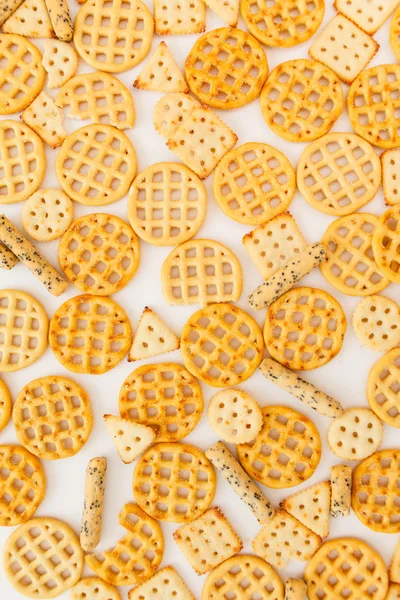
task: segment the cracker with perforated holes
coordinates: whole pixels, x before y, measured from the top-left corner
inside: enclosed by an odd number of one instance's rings
[[[207,239],[193,239],[180,245],[172,251],[164,261],[161,271],[161,278],[164,297],[169,304],[176,305],[208,304],[215,302],[222,302],[237,301],[241,295],[243,278],[241,265],[237,258],[231,250],[218,241]]]
[[[289,407],[279,406],[267,406],[262,408],[263,426],[260,432],[256,437],[254,443],[248,444],[239,444],[237,448],[239,461],[250,476],[251,476],[270,488],[288,488],[297,485],[311,477],[318,465],[321,455],[321,440],[317,429],[312,421],[305,416]]]
[[[0,431],[4,429],[8,423],[10,419],[12,411],[12,400],[11,395],[4,381],[0,379]]]
[[[173,537],[178,546],[192,567],[198,575],[202,575],[213,569],[228,559],[242,550],[243,546],[242,542],[221,510],[217,507],[212,507],[196,520],[182,526],[174,532]]]
[[[24,0],[14,13],[5,21],[1,28],[2,32],[6,33],[17,34],[31,38],[35,37],[40,38],[53,38],[55,35],[44,0]]]
[[[167,139],[171,137],[176,131],[182,122],[192,113],[194,109],[200,106],[199,102],[191,96],[183,93],[173,93],[171,92],[164,95],[155,105],[153,112],[153,121],[155,128],[160,135]]]
[[[382,421],[394,427],[400,428],[400,348],[394,348],[378,360],[372,367],[369,374],[367,388],[367,396],[370,407]]]
[[[239,389],[230,388],[219,392],[211,399],[208,409],[208,419],[209,423],[216,433],[225,441],[229,443],[244,443],[249,442],[255,438],[262,428],[263,420],[262,413],[260,407],[251,395]]]
[[[331,493],[330,481],[324,481],[303,490],[287,498],[281,502],[281,507],[310,529],[322,538],[329,536]]]
[[[400,584],[400,540],[396,546],[390,565],[389,571],[389,575],[390,581]]]
[[[343,91],[339,79],[331,70],[320,63],[306,59],[299,59],[285,62],[275,67],[267,79],[260,96],[260,101],[262,114],[268,126],[279,136],[289,141],[296,142],[302,142],[315,140],[328,133],[342,112],[344,105]]]
[[[187,93],[189,88],[180,69],[166,43],[162,41],[159,45],[134,82],[134,87],[139,89],[166,92],[182,92]]]
[[[252,547],[255,553],[276,568],[284,568],[291,560],[304,561],[309,560],[320,546],[322,542],[321,538],[295,518],[284,510],[279,510],[269,522],[262,529],[253,540]]]
[[[352,319],[353,327],[357,337],[361,344],[375,351],[382,352],[389,350],[400,343],[400,313],[399,306],[391,299],[383,296],[373,295],[365,298],[361,300],[354,310]]]
[[[24,0],[12,0],[9,2],[6,0],[1,0],[0,5],[0,25],[2,25],[16,10],[21,4]]]
[[[353,22],[339,13],[332,19],[310,47],[309,54],[312,59],[320,62],[330,69],[343,81],[350,85],[358,75],[367,66],[379,49],[379,45],[376,41]]]
[[[361,28],[368,33],[372,35],[380,28],[389,16],[398,5],[398,0],[369,0],[366,2],[363,0],[335,0],[334,5],[337,11],[338,11],[357,24]]]
[[[380,445],[383,437],[383,426],[381,422],[371,410],[364,408],[354,408],[343,411],[343,414],[332,421],[329,427],[327,439],[330,448],[334,454],[343,459],[350,460],[360,460],[365,458],[375,452]]]
[[[128,201],[128,216],[130,224],[140,238],[149,243],[159,246],[176,245],[185,241],[192,237],[197,233],[204,221],[206,215],[207,195],[204,185],[195,174],[187,166],[174,162],[161,162],[148,167],[138,174],[130,187]]]
[[[331,497],[331,508],[330,510],[332,518],[345,517],[350,514],[351,504],[352,476],[352,470],[349,466],[342,464],[337,465],[333,465],[330,469]]]
[[[131,463],[141,454],[147,449],[154,440],[156,436],[154,430],[150,427],[136,423],[126,419],[108,414],[105,414],[104,419],[119,455],[125,464]]]
[[[395,205],[400,203],[400,185],[399,187],[400,180],[398,173],[400,169],[400,149],[390,149],[383,151],[380,157],[382,172],[382,184],[385,203],[388,205]]]
[[[47,87],[51,89],[63,86],[65,83],[75,75],[78,65],[78,56],[74,49],[70,44],[57,40],[43,40],[43,52],[42,63],[48,75]],[[86,77],[90,77],[90,74],[86,74]]]
[[[15,445],[0,445],[0,467],[1,471],[0,488],[0,526],[16,526],[31,518],[44,498],[46,490],[46,480],[44,471],[40,461],[36,457],[23,447]]]
[[[176,350],[180,348],[180,340],[158,315],[154,311],[146,306],[139,320],[127,361],[141,360]]]
[[[202,0],[191,0],[191,2],[181,2],[181,0],[154,0],[155,32],[160,35],[194,34],[204,32],[206,27],[206,6]]]
[[[372,238],[372,247],[376,263],[379,268],[388,280],[396,283],[400,283],[400,247],[398,243],[398,239],[400,228],[400,206],[396,205],[388,209],[380,216],[377,224],[374,230]]]
[[[174,600],[195,600],[195,598],[181,577],[173,567],[167,566],[158,571],[147,581],[139,585],[130,591],[128,595],[129,600],[163,600],[167,597],[174,598]]]
[[[367,203],[375,196],[381,181],[381,171],[379,158],[370,144],[358,136],[351,133],[334,132],[326,135],[306,147],[300,158],[297,169],[297,184],[300,192],[310,205],[324,213],[332,215],[341,216],[352,213]]]
[[[43,141],[47,143],[50,147],[55,148],[62,144],[66,137],[67,133],[63,126],[63,114],[60,108],[58,108],[52,98],[42,91],[29,106],[22,112],[21,117],[25,124],[35,131]]]
[[[390,27],[390,44],[393,51],[398,61],[400,57],[400,5],[396,11],[391,22]],[[395,2],[397,6],[397,0],[391,0]]]
[[[285,595],[284,600],[306,600],[307,596],[306,595],[306,582],[302,579],[288,578],[285,583]]]
[[[221,18],[227,22],[230,27],[236,27],[239,17],[239,12],[240,0],[204,0],[206,5],[216,14]]]
[[[286,156],[274,147],[262,143],[250,142],[229,151],[216,167],[213,183],[213,192],[218,204],[227,216],[241,223],[251,225],[259,225],[271,220],[286,210],[292,201],[296,188],[296,179],[295,172]]]
[[[118,590],[113,586],[99,578],[91,576],[82,578],[74,587],[71,591],[70,600],[122,600]]]
[[[37,190],[24,204],[22,210],[22,221],[23,227],[27,234],[35,240],[44,242],[57,239],[62,236],[71,224],[74,216],[74,209],[72,201],[62,190],[53,188]]]

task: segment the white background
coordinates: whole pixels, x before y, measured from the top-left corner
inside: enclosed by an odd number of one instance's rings
[[[114,544],[125,533],[118,523],[118,514],[124,503],[133,501],[132,486],[133,465],[124,465],[117,454],[102,418],[104,413],[118,414],[118,396],[123,380],[144,361],[129,364],[125,358],[116,368],[101,376],[75,375],[61,367],[48,347],[42,358],[29,367],[3,377],[14,399],[23,386],[35,378],[48,375],[70,376],[85,388],[90,395],[95,421],[90,439],[80,452],[72,458],[56,461],[42,461],[47,479],[47,494],[35,515],[56,517],[64,520],[78,532],[80,528],[85,471],[88,461],[95,456],[107,456],[108,465],[103,530],[99,550],[103,550]],[[366,385],[369,370],[381,354],[362,348],[356,338],[351,325],[351,315],[359,299],[343,295],[326,282],[318,270],[303,279],[303,284],[324,288],[338,299],[346,312],[348,327],[342,351],[331,363],[315,371],[307,372],[305,377],[341,402],[344,407],[367,406]],[[135,330],[144,305],[150,305],[178,334],[187,319],[198,307],[172,307],[167,305],[161,291],[160,267],[172,248],[152,246],[141,241],[141,262],[138,272],[128,286],[113,297],[126,311]],[[137,153],[139,171],[158,161],[173,161],[177,158],[166,147],[164,139],[155,132],[152,120],[153,106],[162,94],[133,89],[132,85],[143,64],[118,76],[133,94],[137,114],[134,128],[124,131],[133,143]],[[208,214],[198,236],[219,240],[235,252],[243,267],[244,285],[239,307],[249,311],[262,327],[265,311],[256,313],[247,306],[246,297],[262,281],[240,240],[251,228],[232,221],[219,209],[212,195],[212,174],[205,182],[208,192]],[[305,483],[289,490],[263,490],[276,505],[287,495],[328,478],[330,465],[341,462],[327,447],[326,436],[329,420],[322,417],[266,380],[257,372],[240,387],[253,395],[260,405],[277,404],[291,406],[309,416],[318,427],[323,441],[322,459],[313,476]],[[261,117],[259,101],[255,100],[249,105],[230,112],[219,111],[220,115],[238,135],[238,144],[252,141],[265,142],[284,152],[295,168],[305,144],[288,143],[272,133]],[[251,552],[251,541],[259,530],[258,522],[219,474],[215,502],[224,512],[242,539],[245,552]],[[31,293],[42,303],[50,318],[64,300],[80,293],[71,283],[61,298],[53,297],[24,266],[18,265],[11,272],[0,271],[1,287],[20,289]],[[388,565],[398,536],[375,533],[366,528],[352,513],[351,517],[331,521],[331,537],[350,535],[362,538],[380,552]],[[334,218],[316,211],[297,192],[290,209],[309,243],[319,240]],[[179,525],[164,522],[165,550],[162,566],[170,564],[177,568],[199,600],[205,577],[196,575],[173,541],[172,533]],[[271,69],[285,60],[306,57],[311,41],[290,49],[265,49]],[[205,411],[199,425],[185,440],[205,450],[218,439],[208,424]],[[396,62],[389,44],[389,21],[374,35],[381,47],[370,65]],[[164,37],[181,67],[198,35]],[[95,212],[109,212],[127,220],[127,197],[113,204],[97,209],[74,203],[76,217]],[[47,162],[46,175],[41,187],[58,187],[54,164],[57,152],[46,146]],[[0,600],[15,600],[23,598],[9,585],[0,567]],[[17,226],[21,226],[21,212],[23,203],[2,206],[5,213]],[[46,257],[57,266],[58,241],[37,245]],[[379,215],[385,210],[381,188],[374,200],[361,210]],[[399,431],[386,425],[382,448],[396,447]],[[0,444],[17,443],[12,421],[0,434]],[[306,565],[292,562],[290,568],[280,573],[283,579],[288,575],[301,576]],[[333,127],[333,131],[352,131],[346,111]],[[211,12],[207,11],[207,31],[225,24]],[[177,351],[146,362],[183,361]],[[391,284],[383,293],[398,301],[400,297],[398,286]],[[210,399],[217,390],[202,384],[206,409]],[[66,119],[65,124],[69,132],[87,123]],[[4,527],[0,531],[0,549],[13,529]],[[335,14],[329,0],[323,25]],[[80,59],[78,74],[93,70]],[[74,17],[78,7],[75,0],[68,0]],[[152,52],[163,38],[154,35]],[[122,598],[127,598],[127,588],[122,588]],[[41,41],[33,40],[41,50]],[[70,596],[68,592],[61,596],[64,600]],[[54,98],[58,90],[50,90]],[[85,566],[84,576],[90,573]],[[241,19],[238,27],[245,27]]]

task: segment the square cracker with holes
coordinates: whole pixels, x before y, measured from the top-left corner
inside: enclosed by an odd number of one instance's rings
[[[175,531],[173,535],[174,539],[197,574],[201,575],[206,573],[242,550],[243,545],[241,541],[222,512],[218,507],[213,507],[205,512],[202,516],[190,523],[186,524]]]
[[[383,152],[380,157],[382,169],[382,183],[385,203],[389,205],[395,205],[400,203],[400,151],[399,147],[394,149],[390,149]]]
[[[206,24],[206,7],[203,0],[154,0],[155,31],[158,35],[192,34],[205,32]]]
[[[309,49],[309,54],[311,58],[321,63],[329,68],[343,81],[350,85],[358,75],[368,64],[379,49],[379,44],[371,37],[350,20],[341,14],[337,14],[328,24],[326,28],[322,31]]]
[[[399,0],[335,0],[334,5],[337,10],[355,23],[366,32],[372,35],[379,29],[399,3]]]

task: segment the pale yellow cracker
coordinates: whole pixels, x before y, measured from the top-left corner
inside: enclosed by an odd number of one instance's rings
[[[293,288],[271,304],[267,311],[264,328],[264,338],[267,349],[273,358],[287,367],[296,370],[307,370],[317,368],[329,362],[340,352],[347,326],[346,316],[339,302],[332,296],[323,290],[309,287]]]
[[[191,0],[191,2],[183,2],[180,0],[154,0],[155,30],[158,35],[192,34],[205,32],[206,24],[206,6],[202,0]]]
[[[4,381],[0,379],[0,432],[4,429],[8,423],[10,419],[12,411],[12,400],[11,395]]]
[[[342,415],[333,420],[330,425],[328,432],[328,443],[330,448],[334,454],[343,459],[350,460],[360,460],[365,458],[376,451],[380,445],[383,437],[383,426],[381,422],[371,410],[364,408],[353,408],[344,411]]]
[[[375,531],[383,533],[400,533],[400,507],[398,501],[398,482],[400,475],[400,452],[397,448],[393,450],[383,450],[375,453],[362,461],[353,471],[352,500],[352,507],[356,515],[364,525]]]
[[[306,561],[310,559],[322,543],[321,538],[284,510],[279,510],[271,520],[258,534],[253,540],[252,545],[254,552],[264,559],[274,567],[279,569],[286,567],[290,561]]]
[[[307,600],[306,586],[307,588],[305,581],[302,579],[288,578],[285,583],[285,595],[284,600]]]
[[[45,0],[48,12],[56,37],[60,40],[65,42],[69,42],[73,39],[74,29],[70,14],[67,0]]]
[[[132,463],[136,458],[146,450],[155,439],[156,434],[151,427],[139,424],[123,418],[107,414],[103,417],[118,452],[123,462],[126,464]]]
[[[164,297],[169,304],[176,305],[208,304],[215,302],[222,302],[237,301],[241,295],[243,278],[241,264],[231,250],[218,241],[207,239],[193,239],[180,245],[169,254],[162,265],[161,278]]]
[[[354,22],[365,31],[372,35],[380,28],[399,3],[398,0],[335,0],[334,5],[337,11],[343,14]]]
[[[42,91],[35,99],[30,106],[25,109],[21,115],[21,119],[39,135],[39,137],[51,147],[55,148],[62,144],[67,136],[67,133],[63,126],[63,114],[60,108],[57,107],[53,99],[48,95]]]
[[[22,221],[23,227],[26,232],[32,239],[43,242],[54,240],[62,236],[71,224],[73,220],[74,213],[74,209],[72,201],[62,190],[53,188],[37,190],[24,204],[22,210]]]
[[[393,149],[385,150],[380,156],[382,172],[382,184],[384,197],[386,205],[395,205],[400,203],[400,186],[399,188],[400,178],[398,175],[400,168],[400,149]]]
[[[95,69],[115,73],[121,72],[132,68],[142,61],[149,52],[152,40],[154,25],[152,14],[144,3],[139,0],[88,0],[79,10],[75,20],[74,29],[74,43],[77,51],[83,60]]]
[[[307,0],[276,0],[272,3],[267,0],[241,0],[241,13],[248,29],[258,40],[268,46],[289,47],[305,42],[314,34],[319,27],[323,19],[325,8],[325,0],[315,0],[311,3]]]
[[[373,366],[369,374],[367,388],[367,396],[370,407],[382,421],[395,427],[400,428],[400,348],[394,348],[377,361]]]
[[[246,250],[263,278],[267,280],[275,273],[305,249],[307,244],[295,220],[289,212],[275,217],[263,225],[253,230],[242,238],[242,242]]]
[[[44,599],[55,598],[75,585],[81,577],[84,559],[83,552],[79,544],[79,540],[75,532],[66,523],[54,518],[33,518],[22,525],[11,534],[4,544],[3,557],[4,571],[9,582],[18,593],[25,596]],[[26,558],[27,553],[31,556],[31,560]]]
[[[379,158],[370,144],[358,136],[351,133],[334,132],[326,135],[307,146],[300,157],[297,169],[297,182],[299,190],[308,203],[321,212],[332,215],[341,216],[351,214],[371,200],[375,195],[380,185],[381,179],[381,171]]]
[[[296,188],[296,179],[295,172],[286,156],[275,148],[266,144],[251,141],[228,152],[218,165],[215,171],[213,183],[213,193],[218,204],[227,216],[241,223],[251,225],[260,225],[269,221],[286,210],[292,201]]]
[[[390,581],[395,583],[400,584],[400,541],[398,541],[391,561],[389,571],[389,575]]]
[[[13,372],[28,366],[37,360],[44,352],[48,343],[48,318],[42,305],[30,294],[18,290],[4,289],[0,293],[0,372]]]
[[[0,25],[2,25],[17,9],[21,4],[24,0],[10,0],[12,1],[5,0],[1,0],[0,5]]]
[[[149,243],[159,246],[177,245],[189,239],[197,233],[204,221],[206,215],[207,197],[206,189],[197,176],[187,166],[173,162],[162,162],[149,166],[136,176],[129,191],[128,204],[128,217],[131,225],[139,237]]]
[[[389,350],[400,343],[400,313],[399,306],[392,299],[379,295],[373,295],[365,298],[360,301],[353,313],[353,327],[357,337],[361,344],[375,351],[382,352]]]
[[[271,488],[288,488],[297,485],[311,477],[318,465],[321,455],[321,441],[318,431],[313,422],[304,415],[288,407],[280,406],[267,406],[262,409],[263,419],[263,426],[260,432],[256,437],[254,444],[241,444],[237,447],[239,460],[249,475]]]
[[[150,579],[131,590],[128,595],[129,600],[165,600],[165,598],[172,598],[175,600],[195,600],[195,598],[181,577],[173,567],[167,566],[155,573]]]
[[[3,33],[19,34],[26,37],[33,38],[53,38],[55,35],[47,9],[44,0],[25,0],[10,17],[6,20],[1,29]]]
[[[40,138],[34,131],[24,124],[13,120],[1,120],[0,125],[0,155],[6,158],[3,162],[0,171],[0,204],[11,204],[25,200],[39,188],[45,173],[46,162],[43,144]],[[0,47],[2,37],[0,35]]]
[[[386,600],[399,600],[400,598],[400,584],[398,584],[390,582],[387,595],[385,599]]]
[[[390,27],[390,44],[393,51],[398,61],[400,57],[400,5],[396,11],[391,22]],[[392,0],[397,5],[399,0]]]
[[[102,206],[119,200],[126,194],[137,170],[137,162],[135,149],[126,135],[117,129],[109,125],[93,124],[82,128],[70,134],[65,140],[56,158],[56,175],[65,192],[75,201],[85,205],[94,206]]]
[[[139,321],[128,357],[129,361],[141,360],[176,350],[180,348],[180,340],[156,313],[146,306]]]
[[[204,0],[207,6],[216,14],[225,21],[232,27],[236,27],[239,17],[239,12],[240,0]]]
[[[70,600],[122,600],[119,591],[113,586],[97,577],[90,576],[81,579],[71,591]]]
[[[172,92],[164,95],[155,105],[153,113],[153,120],[155,128],[159,134],[168,139],[174,134],[187,117],[192,113],[194,109],[200,106],[199,102],[191,96],[183,93],[173,93]]]
[[[72,298],[63,303],[54,314],[50,323],[49,344],[59,362],[67,369],[76,373],[99,374],[107,372],[119,363],[127,352],[131,344],[132,332],[129,320],[125,312],[116,302],[109,298],[87,295],[81,295]]]
[[[84,499],[81,524],[80,539],[80,543],[83,550],[88,551],[92,550],[98,545],[101,535],[105,489],[105,485],[107,466],[107,459],[104,457],[95,457],[89,461],[86,470],[84,493]]]
[[[15,445],[0,445],[0,468],[1,472],[0,487],[0,526],[14,526],[19,525],[31,518],[44,498],[46,490],[46,478],[40,461],[23,447]]]
[[[322,238],[322,242],[326,248],[327,254],[325,262],[320,265],[321,272],[328,282],[341,292],[353,296],[367,296],[381,291],[390,283],[383,270],[378,265],[375,259],[375,254],[372,249],[373,243],[373,237],[378,226],[378,217],[368,213],[356,213],[335,220],[330,224]]]
[[[250,442],[255,438],[262,428],[263,420],[261,409],[252,396],[240,389],[230,388],[219,392],[211,399],[208,409],[208,422],[220,438],[229,443],[245,443]]]
[[[133,494],[138,504],[152,517],[160,521],[170,521],[178,523],[192,521],[202,515],[210,506],[214,497],[216,486],[216,476],[211,463],[201,450],[192,445],[176,443],[159,443],[147,450],[136,465],[133,478]]]
[[[312,600],[318,600],[322,598],[332,598],[351,597],[359,599],[373,598],[373,600],[385,600],[388,587],[388,576],[385,564],[379,553],[367,544],[359,539],[342,537],[325,542],[312,558],[306,567],[304,577],[307,584],[307,599]]]
[[[16,398],[13,410],[13,420],[18,438],[21,444],[38,457],[53,460],[65,458],[75,455],[83,446],[89,438],[93,424],[93,417],[89,398],[85,390],[73,381],[65,377],[57,376],[46,376],[32,381],[23,387]]]
[[[47,88],[56,88],[62,86],[75,75],[78,65],[78,56],[73,47],[68,43],[57,40],[43,40],[43,54],[42,63],[48,75]],[[87,79],[91,74],[86,74]]]
[[[213,569],[228,559],[242,550],[243,546],[242,542],[221,510],[217,507],[212,507],[196,520],[186,524],[174,531],[173,537],[179,548],[198,575],[202,575]]]
[[[231,109],[244,106],[258,97],[268,74],[268,62],[262,45],[252,36],[240,29],[224,27],[206,33],[197,40],[188,55],[185,62],[185,76],[192,93],[198,97],[200,101],[215,108],[224,109]]]
[[[42,57],[35,45],[22,36],[13,34],[5,34],[0,36],[0,59],[2,66],[0,74],[0,88],[2,92],[0,100],[0,115],[5,115],[19,112],[29,105],[38,94],[43,86],[45,78],[45,71],[41,63]]]
[[[393,148],[399,146],[400,142],[400,96],[398,92],[400,77],[400,65],[383,64],[375,66],[361,72],[351,85],[347,97],[347,106],[351,124],[355,132],[367,141],[381,148]]]
[[[59,263],[67,278],[80,290],[84,292],[107,296],[115,293],[125,287],[135,274],[139,266],[140,258],[140,249],[138,239],[131,227],[124,221],[113,215],[102,213],[96,213],[84,216],[74,221],[63,236],[59,243],[58,254]]]
[[[267,124],[276,134],[289,141],[296,142],[302,142],[315,140],[328,133],[342,112],[344,105],[343,93],[339,79],[330,69],[315,61],[304,59],[298,59],[285,62],[277,66],[270,74],[260,96],[261,111]]]
[[[259,365],[262,359],[264,346],[261,332],[257,323],[252,317],[236,306],[225,303],[209,305],[191,315],[182,330],[181,337],[181,351],[184,364],[191,373],[213,387],[219,387],[234,386],[248,379]]]
[[[188,92],[189,88],[180,69],[166,43],[162,41],[157,48],[149,60],[139,74],[134,83],[134,87],[145,90],[150,90],[164,92]]]
[[[309,56],[329,68],[343,81],[350,85],[358,75],[367,66],[379,49],[379,45],[371,36],[366,33],[357,25],[346,17],[339,13],[330,21],[326,27],[312,44],[309,50]]]
[[[314,485],[286,498],[281,504],[282,508],[315,533],[322,538],[329,536],[330,518],[331,494],[331,488],[329,480],[324,482]]]
[[[400,283],[400,247],[398,243],[398,239],[400,228],[400,206],[393,206],[387,210],[381,215],[373,233],[372,240],[372,247],[376,263],[379,268],[388,280],[396,283]]]
[[[269,564],[260,558],[253,555],[244,554],[232,557],[220,565],[208,575],[203,588],[202,600],[216,600],[220,598],[240,598],[240,600],[251,600],[256,597],[260,600],[284,600],[284,586],[279,576]]]
[[[78,120],[90,119],[94,123],[108,124],[122,130],[133,127],[136,116],[134,102],[132,95],[119,79],[107,73],[97,71],[76,76],[68,81],[59,92],[55,100],[56,104],[64,110],[69,117]]]
[[[333,465],[330,469],[331,495],[331,516],[334,518],[341,517],[345,517],[350,514],[351,502],[352,480],[352,471],[351,467],[341,464]]]

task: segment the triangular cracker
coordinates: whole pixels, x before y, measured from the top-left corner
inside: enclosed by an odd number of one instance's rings
[[[173,333],[156,313],[146,306],[140,319],[133,341],[130,351],[128,360],[131,361],[144,359],[175,350],[180,347],[180,339]]]
[[[5,33],[19,34],[26,37],[45,38],[53,38],[55,35],[47,9],[44,0],[25,0],[4,24],[1,29]]]
[[[63,125],[63,111],[57,106],[52,98],[42,91],[29,106],[25,109],[21,115],[21,119],[37,133],[42,140],[54,148],[62,144],[67,135]]]
[[[228,23],[232,27],[236,27],[238,22],[239,14],[239,0],[204,0],[207,6],[215,13]]]
[[[68,43],[57,40],[45,40],[43,43],[43,54],[42,63],[48,75],[48,80],[47,84],[48,88],[54,88],[61,87],[75,75],[78,64],[78,55],[72,46]]]
[[[112,415],[107,414],[103,417],[118,452],[124,463],[128,464],[132,462],[149,447],[156,437],[154,430],[150,427],[133,422],[133,421]]]
[[[179,67],[169,49],[166,43],[162,41],[138,76],[133,85],[139,89],[166,92],[188,92],[189,88]]]
[[[317,484],[290,496],[281,503],[282,507],[304,525],[323,538],[329,536],[330,514],[330,499],[331,495],[330,482],[326,481]]]

